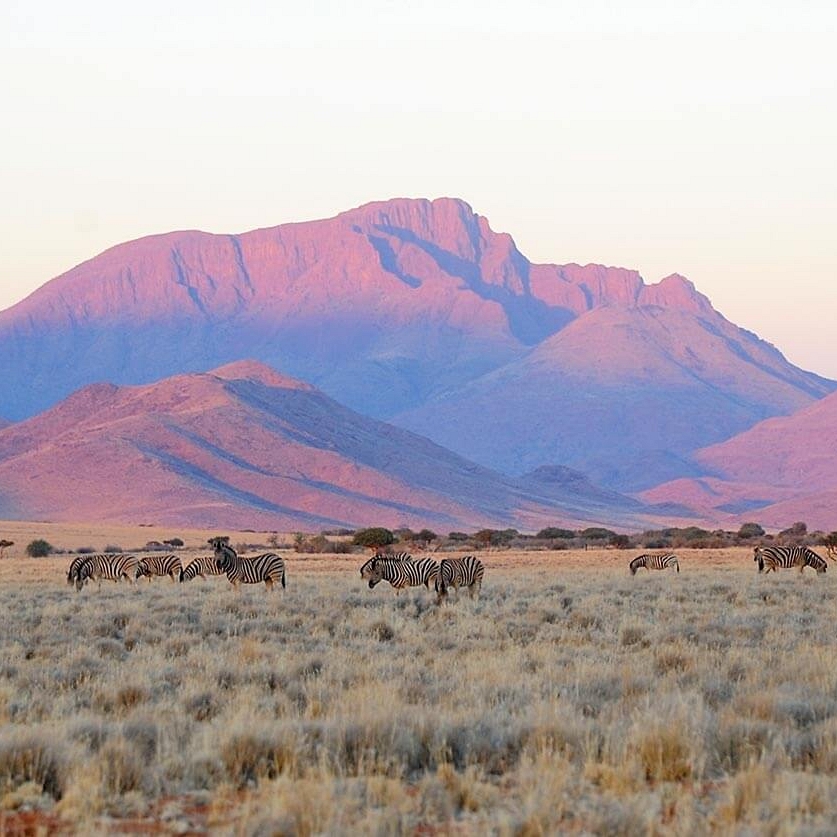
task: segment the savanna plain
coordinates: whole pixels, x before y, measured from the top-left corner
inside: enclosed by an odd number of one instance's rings
[[[0,560],[0,831],[12,832],[302,834],[821,834],[837,832],[837,679],[835,627],[837,568],[823,576],[791,570],[759,577],[748,548],[679,551],[682,572],[627,572],[634,551],[479,552],[487,571],[479,600],[462,593],[440,607],[424,588],[396,595],[385,582],[370,591],[357,573],[364,555],[302,555],[286,550],[288,588],[269,592],[261,584],[234,592],[224,576],[190,582],[94,583],[77,592],[65,583],[70,556]],[[197,535],[184,549],[184,559],[201,553]]]

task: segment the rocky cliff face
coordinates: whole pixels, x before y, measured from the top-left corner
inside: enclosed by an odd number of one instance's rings
[[[237,362],[207,373],[174,376],[154,384],[128,387],[105,384],[89,385],[46,412],[0,431],[0,518],[142,522],[198,526],[314,531],[333,526],[377,525],[452,528],[494,526],[536,529],[559,520],[571,525],[617,520],[634,527],[657,517],[638,502],[585,483],[536,485],[504,477],[460,458],[422,438],[346,409],[309,385],[281,375],[257,362]]]
[[[772,347],[726,321],[688,281],[676,275],[650,286],[634,271],[593,265],[533,265],[519,252],[510,236],[493,232],[487,221],[458,199],[388,201],[370,204],[329,219],[224,236],[193,232],[170,233],[120,245],[54,279],[21,303],[0,313],[0,373],[6,384],[5,414],[19,420],[53,404],[77,388],[93,382],[144,383],[177,373],[209,369],[250,356],[310,382],[341,402],[370,416],[395,420],[491,467],[518,474],[544,464],[569,464],[625,489],[642,488],[683,473],[683,461],[693,449],[725,438],[770,415],[786,414],[832,391],[834,383],[794,368]]]

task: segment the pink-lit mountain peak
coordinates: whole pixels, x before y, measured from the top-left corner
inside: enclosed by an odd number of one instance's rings
[[[366,204],[329,219],[295,223],[233,235],[217,235],[192,230],[155,235],[117,245],[55,279],[16,307],[57,319],[67,315],[95,321],[124,320],[127,301],[136,315],[180,319],[191,309],[209,318],[249,311],[264,313],[282,303],[303,278],[311,307],[321,303],[321,294],[338,295],[373,288],[391,291],[399,285],[387,287],[394,277],[414,290],[421,289],[421,308],[437,297],[476,296],[505,307],[517,297],[578,314],[604,304],[651,305],[712,309],[690,282],[674,274],[657,285],[646,285],[637,271],[594,265],[532,265],[518,250],[510,234],[494,232],[486,218],[475,213],[468,203],[456,198],[400,199]],[[495,326],[485,307],[477,305],[469,314]]]

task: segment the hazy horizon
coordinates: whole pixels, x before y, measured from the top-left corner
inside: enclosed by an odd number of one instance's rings
[[[0,309],[6,309],[49,280],[120,242],[180,228],[232,233],[331,216],[364,203],[398,197],[462,197],[534,262],[604,264],[637,269],[649,285],[676,271],[688,277],[725,317],[770,341],[796,365],[837,379],[837,338],[834,334],[837,196],[834,33],[837,12],[825,3],[779,4],[644,3],[615,11],[603,3],[520,2],[510,17],[506,3],[423,3],[406,9],[385,0],[364,0],[348,8],[321,0],[301,9],[284,4],[146,4],[136,13],[89,0],[75,5],[10,3],[0,13],[8,48],[1,53],[8,124],[3,137],[3,274]]]

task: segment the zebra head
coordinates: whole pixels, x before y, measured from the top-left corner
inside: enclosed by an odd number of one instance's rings
[[[368,581],[368,585],[369,589],[373,589],[383,578],[378,556],[374,556],[362,565],[360,572],[361,578]]]
[[[209,539],[208,543],[213,547],[216,567],[221,573],[226,573],[233,568],[237,557],[235,550],[228,543],[229,537],[216,537]]]
[[[764,570],[764,561],[762,553],[762,547],[758,546],[754,548],[754,562],[757,562],[758,566],[758,572],[763,574]]]
[[[644,566],[644,560],[645,556],[639,556],[630,562],[629,567],[632,576],[636,574],[636,573],[639,568]]]
[[[805,563],[816,570],[817,574],[824,574],[827,570],[827,562],[813,550],[807,549],[805,557]]]
[[[138,579],[144,576],[149,576],[150,578],[151,573],[145,560],[146,559],[140,559],[136,567],[135,575],[135,579]]]

